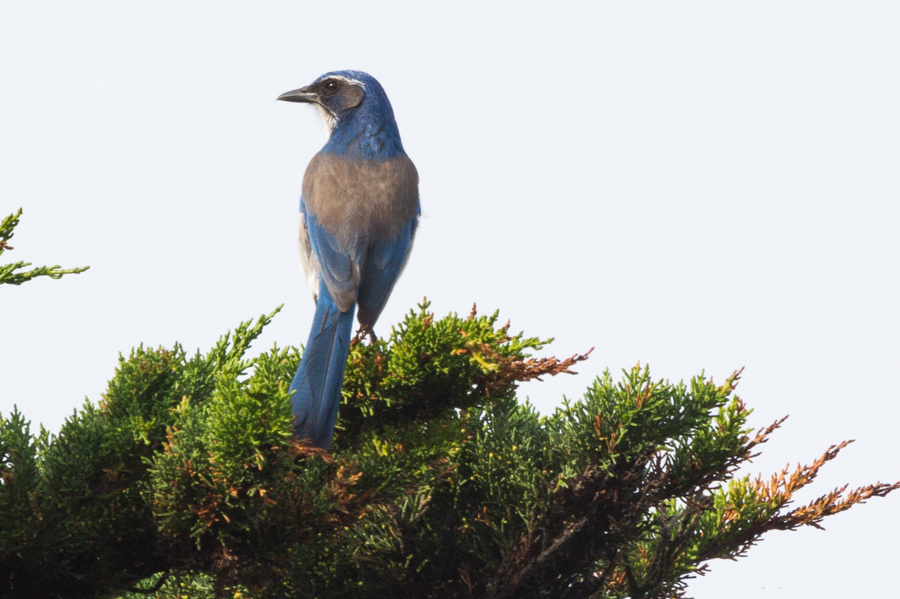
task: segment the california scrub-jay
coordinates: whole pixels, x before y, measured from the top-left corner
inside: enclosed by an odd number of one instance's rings
[[[381,85],[371,76],[361,71],[337,71],[325,74],[306,87],[284,93],[277,100],[314,104],[323,117],[330,132],[327,143],[308,165],[303,179],[300,213],[299,245],[301,264],[317,305],[314,320],[302,359],[291,384],[295,435],[300,439],[309,439],[314,447],[331,448],[356,306],[362,329],[370,332],[404,267],[412,245],[420,213],[417,170],[404,151],[392,107]]]

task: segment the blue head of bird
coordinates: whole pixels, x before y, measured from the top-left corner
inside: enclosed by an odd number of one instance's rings
[[[388,159],[403,153],[403,148],[391,105],[380,83],[372,75],[359,71],[345,70],[326,73],[307,86],[281,94],[277,100],[307,103],[316,106],[325,121],[330,137],[321,152],[365,159]]]

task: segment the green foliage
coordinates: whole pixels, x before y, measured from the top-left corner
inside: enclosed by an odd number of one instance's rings
[[[20,261],[12,263],[0,265],[0,284],[8,284],[19,285],[36,277],[47,276],[57,280],[66,274],[75,274],[83,272],[90,267],[85,267],[70,269],[61,269],[58,265],[49,267],[45,266],[38,267],[26,272],[15,272],[32,264]],[[13,237],[15,228],[19,223],[22,212],[20,208],[18,211],[4,218],[0,224],[0,256],[6,251],[14,248],[6,243]]]
[[[519,382],[570,371],[585,355],[563,359],[531,357],[548,342],[509,333],[494,315],[434,318],[426,302],[378,341],[352,343],[333,453],[322,452],[292,438],[288,386],[300,358],[296,349],[275,347],[251,359],[246,351],[275,313],[241,325],[206,353],[187,356],[182,348],[138,348],[121,361],[99,406],[89,403],[67,420],[58,435],[34,434],[17,410],[0,421],[0,595],[14,597],[260,597],[562,597],[631,598],[680,596],[686,578],[703,570],[710,559],[739,557],[767,531],[818,525],[823,518],[899,487],[883,484],[832,492],[805,506],[790,509],[791,499],[844,445],[833,447],[814,463],[763,481],[733,476],[781,421],[754,434],[747,426],[749,411],[734,393],[738,374],[719,384],[698,375],[687,384],[653,380],[647,368],[634,367],[618,381],[606,372],[580,398],[543,417],[515,396]]]

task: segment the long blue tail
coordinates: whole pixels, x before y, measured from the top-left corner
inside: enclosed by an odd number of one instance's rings
[[[313,446],[325,449],[330,449],[340,401],[344,373],[353,325],[355,305],[347,312],[340,312],[324,284],[320,284],[313,326],[300,363],[290,387],[294,393],[292,397],[292,408],[294,416],[294,432],[299,439],[310,439]]]

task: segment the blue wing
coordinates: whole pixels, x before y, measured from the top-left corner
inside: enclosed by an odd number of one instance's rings
[[[319,225],[316,216],[306,212],[305,203],[301,199],[301,211],[304,217],[312,253],[317,263],[320,276],[329,290],[336,305],[343,311],[349,310],[356,299],[356,292],[360,278],[360,264],[363,252],[358,241],[350,247],[341,247],[333,235]]]
[[[396,239],[386,241],[370,243],[361,274],[358,291],[359,321],[363,326],[372,327],[379,316],[385,305],[394,285],[405,267],[413,242],[418,221],[418,214],[404,226]]]

